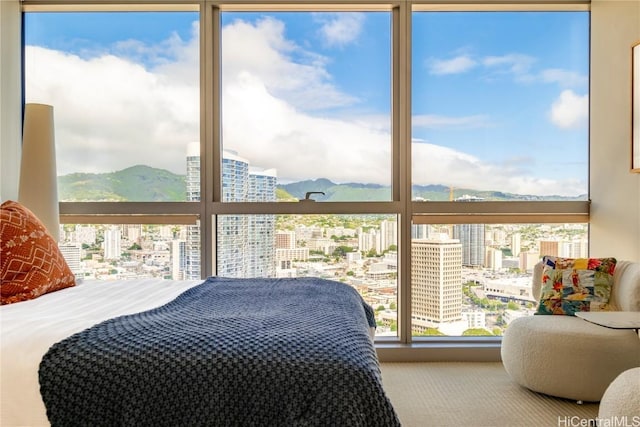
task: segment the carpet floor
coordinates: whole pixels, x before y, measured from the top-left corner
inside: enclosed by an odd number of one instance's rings
[[[517,427],[550,427],[595,426],[598,413],[598,403],[577,404],[576,401],[556,398],[533,392],[520,386],[512,381],[500,363],[381,363],[384,388],[398,415],[403,427]]]

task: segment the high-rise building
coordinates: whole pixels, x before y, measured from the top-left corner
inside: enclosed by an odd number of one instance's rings
[[[138,224],[122,224],[122,235],[130,242],[139,242],[139,240],[142,235],[142,225]]]
[[[511,237],[511,246],[512,256],[516,257],[520,255],[521,249],[521,240],[522,238],[520,233],[514,233]]]
[[[484,266],[485,256],[485,224],[458,224],[453,226],[453,238],[460,241],[462,249],[462,265],[469,266],[480,267]]]
[[[61,253],[68,265],[70,269],[73,273],[77,275],[81,272],[81,245],[78,243],[66,243],[64,244],[59,244],[59,248]]]
[[[480,267],[484,266],[485,258],[485,224],[459,224],[453,226],[453,238],[459,240],[462,246],[462,265],[473,267]],[[466,195],[455,199],[456,202],[471,202],[484,200],[482,198]]]
[[[411,261],[412,317],[418,331],[427,327],[436,327],[443,323],[460,321],[462,308],[462,246],[458,240],[454,239],[444,238],[440,239],[416,239],[412,241]]]
[[[536,263],[540,261],[541,254],[537,252],[520,252],[519,257],[519,261],[520,269],[527,272],[532,271]]]
[[[276,249],[292,249],[296,247],[296,233],[293,231],[283,231],[281,230],[276,232],[275,236],[276,238]]]
[[[392,245],[397,247],[397,222],[384,220],[380,225],[380,243],[381,251],[378,253],[381,253],[389,249]]]
[[[539,240],[539,254],[543,256],[545,255],[554,256],[560,256],[561,241],[557,240]]]
[[[111,260],[115,260],[120,259],[121,255],[121,236],[122,232],[120,227],[116,226],[112,226],[104,230],[104,236],[103,247],[104,259]]]
[[[503,254],[501,250],[493,248],[487,248],[486,257],[485,267],[491,270],[496,271],[503,269]]]
[[[358,231],[358,246],[360,251],[367,252],[373,250],[377,253],[380,253],[379,240],[378,236],[380,231],[374,229],[370,229],[367,231],[359,227],[357,231]]]
[[[174,280],[183,280],[186,269],[186,242],[183,240],[171,240],[171,278]]]
[[[186,228],[185,253],[183,278],[187,280],[195,280],[201,278],[200,242],[201,242],[200,233],[200,227],[198,223],[197,225],[188,225]],[[187,201],[200,201],[200,144],[196,142],[188,144],[187,161],[186,192],[186,197]]]
[[[217,233],[216,256],[217,260],[216,275],[228,277],[275,277],[275,215],[218,215],[216,227]],[[277,175],[275,169],[262,169],[251,167],[248,160],[231,151],[224,150],[222,162],[222,200],[226,202],[276,202]],[[189,226],[187,235],[185,273],[185,279],[200,278],[200,227]],[[200,167],[199,144],[190,144],[187,159],[187,200],[200,200]]]
[[[249,215],[246,236],[248,243],[248,252],[245,256],[247,270],[243,272],[242,277],[274,277],[276,264],[275,255],[275,239],[276,216],[267,214]],[[250,167],[249,173],[247,202],[272,202],[276,201],[277,174],[275,169],[262,169]]]

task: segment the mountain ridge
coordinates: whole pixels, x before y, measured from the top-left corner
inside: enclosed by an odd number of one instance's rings
[[[115,172],[99,173],[74,173],[58,177],[59,200],[64,201],[134,201],[138,202],[157,201],[186,201],[186,176],[173,173],[169,171],[144,165],[136,165]],[[276,192],[277,200],[284,201],[303,199],[307,191],[322,191],[324,195],[314,194],[312,198],[318,201],[389,201],[391,197],[391,187],[369,183],[335,183],[325,177],[279,185]],[[506,201],[521,200],[525,201],[546,200],[586,200],[586,195],[579,195],[575,197],[522,195],[497,191],[489,191],[459,188],[454,188],[452,192],[449,186],[440,184],[412,185],[413,198],[421,200],[446,201],[464,196],[475,197],[490,201]]]

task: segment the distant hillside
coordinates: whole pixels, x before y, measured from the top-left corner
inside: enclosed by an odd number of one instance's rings
[[[75,173],[59,177],[58,182],[59,199],[67,201],[186,201],[186,183],[185,176],[174,174],[168,171],[143,165],[137,165],[117,172],[95,174],[91,173]]]
[[[324,191],[325,195],[313,195],[314,199],[318,201],[386,201],[391,199],[391,188],[375,184],[365,184],[353,183],[337,184],[323,178],[315,180],[309,180],[278,186],[297,199],[302,199],[307,191]],[[583,195],[574,198],[559,196],[550,196],[542,197],[530,195],[521,195],[496,191],[483,191],[461,188],[453,188],[453,198],[455,199],[466,195],[481,198],[488,201],[541,200],[583,200],[587,198]],[[414,185],[412,189],[412,198],[433,201],[448,201],[451,197],[450,187],[443,185]]]
[[[186,177],[165,170],[142,165],[138,165],[117,172],[96,174],[84,173],[76,173],[59,177],[59,199],[67,201],[186,201]],[[388,201],[391,197],[390,187],[376,184],[345,183],[338,184],[324,178],[313,180],[307,180],[293,183],[278,185],[276,191],[277,201],[303,199],[307,191],[321,191],[326,195],[314,194],[312,198],[318,201]],[[456,198],[466,195],[490,201],[529,200],[542,200],[543,198],[536,196],[507,193],[496,191],[480,191],[469,189],[455,188],[452,196]],[[412,186],[413,198],[435,201],[447,201],[451,198],[450,188],[444,185],[428,185],[424,186]],[[544,197],[544,200],[583,200],[587,198],[583,195],[573,198],[557,196]]]
[[[483,191],[457,187],[453,189],[453,200],[465,196],[477,197],[487,201],[534,201],[538,200],[555,201],[585,200],[587,196],[583,195],[575,197],[553,196],[555,195],[548,196],[522,195],[497,191]],[[451,198],[450,188],[443,185],[429,185],[425,186],[412,186],[413,199],[421,198],[425,200],[436,201],[449,201]]]
[[[390,199],[390,188],[375,184],[363,184],[353,183],[337,184],[325,178],[321,178],[316,180],[307,180],[278,186],[278,188],[285,191],[296,199],[303,199],[307,191],[322,191],[326,195],[316,194],[312,195],[312,198],[317,201],[351,201],[355,200],[362,201],[382,201]]]

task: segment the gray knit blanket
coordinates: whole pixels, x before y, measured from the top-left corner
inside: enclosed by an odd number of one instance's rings
[[[342,283],[314,278],[279,279],[233,279],[212,277],[159,308],[107,320],[53,345],[42,359],[39,370],[41,393],[52,426],[356,426],[398,426],[398,418],[382,387],[379,366],[368,328],[375,325],[372,310],[354,289]]]

